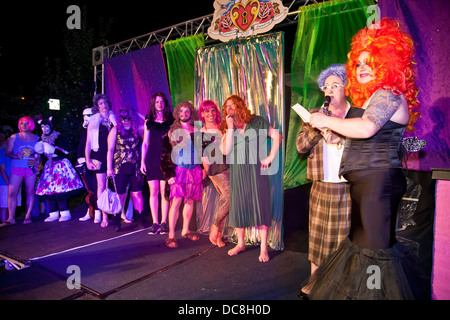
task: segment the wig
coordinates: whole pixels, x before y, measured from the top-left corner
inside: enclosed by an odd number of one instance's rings
[[[182,141],[173,141],[172,138],[172,133],[178,129],[181,129],[182,127],[179,114],[181,109],[181,108],[185,107],[190,109],[191,115],[190,125],[194,126],[195,116],[196,114],[195,109],[192,102],[184,101],[177,105],[173,113],[174,121],[168,133],[172,146],[178,145],[177,144]]]
[[[97,95],[95,95],[93,99],[93,105],[92,110],[93,114],[95,114],[99,112],[99,108],[98,105],[99,100],[103,99],[105,100],[107,105],[108,105],[109,110],[112,110],[112,105],[110,100],[108,96],[107,95],[99,94]]]
[[[127,105],[124,107],[120,108],[119,113],[119,120],[117,123],[117,130],[120,135],[124,134],[125,130],[122,120],[122,118],[130,118],[131,120],[131,125],[132,131],[135,136],[138,136],[139,124],[139,118],[137,113],[132,105]]]
[[[352,101],[355,106],[361,108],[365,102],[378,90],[383,89],[390,89],[394,94],[398,95],[403,94],[407,99],[410,116],[408,126],[408,131],[413,131],[414,125],[418,119],[420,114],[418,111],[420,105],[417,99],[418,90],[415,84],[415,74],[413,66],[414,47],[413,42],[409,35],[400,29],[399,23],[388,18],[383,18],[378,27],[364,28],[355,35],[352,41],[352,48],[348,55],[347,72],[348,70],[348,84],[346,88],[346,94],[349,95]],[[369,52],[367,63],[374,73],[376,79],[364,85],[358,82],[356,72],[359,56],[364,52]]]
[[[219,129],[223,132],[227,129],[226,118],[228,116],[227,107],[226,107],[229,101],[231,101],[235,103],[236,116],[240,122],[245,123],[250,123],[253,119],[255,115],[252,114],[247,105],[244,99],[236,95],[231,95],[233,96],[228,97],[224,104],[222,108],[223,114],[222,122]]]
[[[52,118],[51,116],[50,118],[42,120],[43,121],[38,121],[38,123],[42,126],[49,126],[50,128],[50,133],[54,132],[53,131],[53,127]]]
[[[156,111],[155,106],[157,97],[161,97],[163,99],[164,103],[164,108],[163,115],[164,119],[162,120],[166,121],[173,118],[170,105],[168,100],[166,96],[163,92],[159,92],[154,94],[153,93],[151,100],[148,112],[146,118],[146,119],[151,121],[155,121],[156,117]]]
[[[18,127],[20,132],[22,132],[21,128],[20,126],[21,122],[26,121],[29,123],[29,128],[30,132],[34,131],[35,127],[35,123],[33,119],[29,116],[25,116],[25,117],[20,118],[18,122]]]
[[[201,113],[205,111],[205,110],[214,109],[216,110],[216,118],[215,123],[218,125],[222,124],[221,123],[221,114],[219,109],[215,102],[212,100],[204,100],[200,105],[198,113],[199,117],[199,120],[205,123],[205,120]]]
[[[317,80],[319,87],[320,88],[324,87],[326,81],[330,76],[334,75],[340,78],[343,84],[346,85],[347,83],[347,75],[346,66],[342,64],[333,64],[326,69],[321,72]]]

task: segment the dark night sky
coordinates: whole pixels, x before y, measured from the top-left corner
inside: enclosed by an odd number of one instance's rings
[[[113,18],[112,30],[108,33],[107,40],[112,44],[206,15],[214,13],[213,0],[189,1],[171,1],[135,2],[131,1],[119,2],[111,2],[107,5],[103,5],[98,2],[90,2],[83,11],[83,3],[61,1],[44,4],[41,2],[8,4],[5,8],[0,9],[0,72],[0,92],[13,92],[18,95],[26,95],[38,82],[42,76],[45,57],[54,58],[60,57],[63,53],[62,46],[63,31],[67,30],[66,22],[70,15],[66,13],[68,6],[72,4],[78,5],[87,16],[91,27],[98,30],[99,24],[98,20],[101,16],[106,21],[109,17]],[[102,45],[104,43],[95,43],[94,47]]]

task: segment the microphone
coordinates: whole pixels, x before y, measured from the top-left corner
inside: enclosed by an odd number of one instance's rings
[[[331,116],[331,113],[329,109],[329,105],[331,101],[331,97],[329,96],[325,96],[324,101],[324,105],[323,110],[324,108],[324,114],[328,116]]]

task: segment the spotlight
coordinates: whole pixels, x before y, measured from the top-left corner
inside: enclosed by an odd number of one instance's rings
[[[94,66],[101,65],[103,64],[104,56],[104,47],[102,46],[103,47],[98,47],[93,49],[92,54],[92,65]]]

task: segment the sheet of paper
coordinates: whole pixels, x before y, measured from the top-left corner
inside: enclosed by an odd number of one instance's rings
[[[297,104],[292,107],[292,108],[301,118],[304,121],[302,122],[309,123],[310,121],[310,117],[311,115],[308,110],[307,110],[302,106],[299,104]],[[320,131],[325,132],[329,129],[326,128],[318,128]]]
[[[297,104],[292,107],[292,108],[301,118],[304,121],[302,122],[309,123],[310,121],[310,115],[311,115],[308,110],[307,110],[302,106],[299,104]]]

